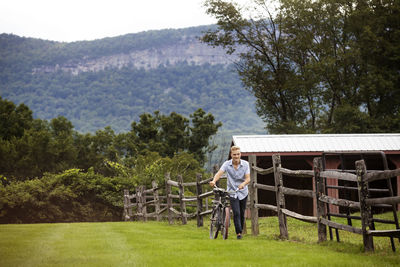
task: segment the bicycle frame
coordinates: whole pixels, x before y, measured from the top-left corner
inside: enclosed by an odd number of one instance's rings
[[[230,210],[228,198],[230,193],[236,193],[233,191],[226,191],[223,189],[216,187],[212,190],[216,196],[213,202],[214,206],[210,220],[211,221],[210,228],[210,239],[216,239],[218,236],[218,232],[221,231],[223,239],[228,239],[228,233],[230,222]]]

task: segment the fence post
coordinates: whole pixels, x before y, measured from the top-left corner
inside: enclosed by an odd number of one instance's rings
[[[256,155],[249,155],[248,160],[249,158],[250,172],[250,182],[249,186],[250,196],[250,203],[251,225],[251,229],[252,235],[258,236],[259,232],[258,215],[258,210],[255,205],[258,203],[258,196],[257,189],[255,186],[257,182],[257,172],[252,168],[256,166]]]
[[[132,220],[132,210],[131,203],[129,195],[129,190],[125,189],[124,190],[124,219],[125,221]]]
[[[167,173],[165,176],[165,183],[167,202],[168,220],[169,224],[173,224],[173,220],[172,211],[171,209],[172,207],[171,188],[171,185],[168,184],[168,182],[170,179],[170,173]]]
[[[180,208],[181,214],[182,224],[187,224],[186,209],[186,203],[183,201],[184,197],[184,192],[183,179],[182,175],[178,175],[177,178],[178,178],[179,190]]]
[[[158,186],[156,181],[152,181],[153,197],[155,205],[156,220],[159,221],[160,221],[161,217],[160,212],[160,203],[158,191]]]
[[[366,173],[366,166],[364,160],[360,160],[355,163],[356,167],[359,198],[360,204],[360,208],[362,228],[363,237],[364,251],[374,251],[373,237],[368,234],[368,230],[372,229],[371,211],[371,207],[366,204],[366,200],[369,196],[368,189],[368,182],[364,182],[364,176]]]
[[[200,183],[202,176],[201,174],[196,174],[196,180],[197,206],[197,225],[198,227],[202,227],[203,225],[203,217],[200,215],[203,209],[203,200],[199,197],[202,193],[202,186]]]
[[[283,239],[288,239],[288,234],[286,216],[282,211],[282,208],[285,208],[285,200],[284,195],[282,191],[283,181],[282,173],[280,172],[281,164],[281,159],[279,154],[274,154],[273,156],[272,154],[274,173],[275,184],[276,198],[276,203],[279,223],[280,233],[280,238]]]
[[[146,201],[147,203],[145,188],[145,186],[142,186],[141,191],[142,189],[142,209],[143,217],[143,221],[147,221],[147,206]]]
[[[317,208],[317,216],[318,238],[318,242],[323,242],[327,240],[327,232],[326,227],[325,225],[321,223],[321,218],[326,218],[326,215],[325,204],[321,201],[319,199],[324,193],[324,181],[325,180],[320,177],[320,173],[322,169],[322,160],[319,156],[318,158],[314,158],[313,163],[314,173],[315,185],[315,189],[316,195],[315,193]]]
[[[142,200],[143,186],[138,186],[136,189],[136,196],[137,210],[136,212],[137,220],[143,220],[143,205]]]

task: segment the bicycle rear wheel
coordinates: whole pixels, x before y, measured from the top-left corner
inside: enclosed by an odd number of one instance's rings
[[[228,237],[230,221],[230,211],[229,207],[225,207],[223,214],[223,218],[224,218],[222,231],[223,239],[227,239]]]
[[[210,239],[215,239],[218,237],[218,233],[220,229],[220,213],[221,209],[219,208],[215,208],[217,209],[214,209],[211,216],[210,227]]]

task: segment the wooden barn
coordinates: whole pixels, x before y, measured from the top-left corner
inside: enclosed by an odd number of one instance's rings
[[[355,171],[355,161],[364,159],[368,170],[400,169],[400,134],[396,133],[387,134],[323,134],[301,135],[261,135],[233,136],[232,145],[240,146],[243,159],[248,160],[248,155],[256,155],[256,166],[265,169],[272,167],[272,154],[280,154],[283,168],[294,170],[312,170],[314,157],[322,157],[324,169],[344,170]],[[291,210],[304,215],[316,216],[316,204],[312,199],[294,196],[286,196],[286,207]],[[335,179],[327,179],[328,195],[338,198],[354,200],[358,198],[357,191],[342,190],[346,186],[355,187],[357,185],[349,185]],[[388,189],[386,193],[376,189],[377,193],[371,192],[371,197],[381,197],[386,194],[400,195],[400,176],[388,180],[374,182],[370,186],[371,188]],[[284,185],[292,188],[314,190],[315,179],[283,176]],[[275,204],[275,193],[262,191],[258,195],[258,203]],[[257,175],[258,184],[274,185],[273,173],[266,175]],[[259,210],[259,216],[270,216],[272,211],[264,210]],[[337,206],[333,206],[331,212],[344,213]],[[384,207],[379,208],[384,212]]]

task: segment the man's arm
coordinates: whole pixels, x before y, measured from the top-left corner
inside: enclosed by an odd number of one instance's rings
[[[250,183],[250,174],[245,174],[245,181],[238,186],[239,190],[243,189],[244,187]]]
[[[216,183],[220,178],[223,175],[224,171],[220,169],[215,175],[212,181],[209,182],[211,183],[209,183],[211,187],[214,187]]]

